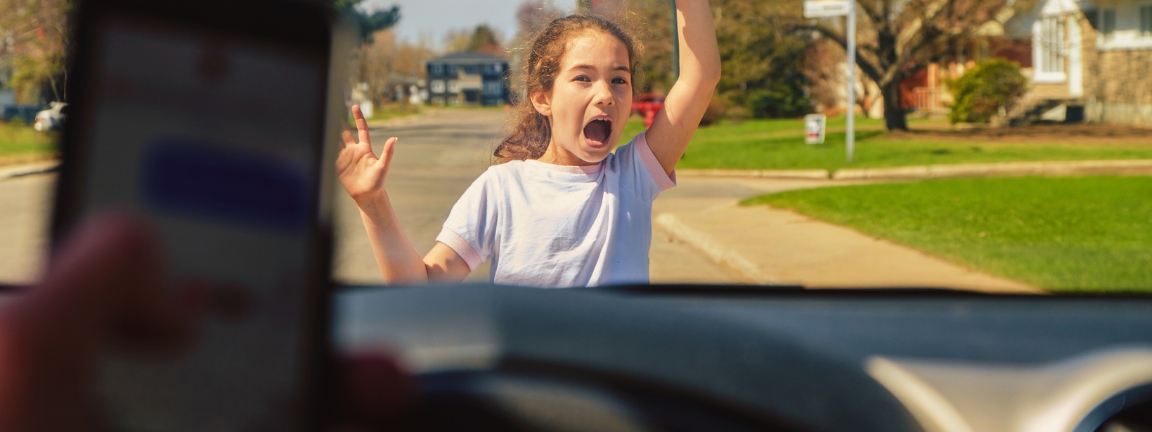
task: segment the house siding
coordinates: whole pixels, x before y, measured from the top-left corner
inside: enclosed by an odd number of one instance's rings
[[[1078,20],[1081,28],[1084,84],[1085,116],[1086,121],[1142,127],[1152,127],[1152,50],[1145,48],[1100,50],[1098,45],[1099,33],[1083,13],[1078,13]]]
[[[1097,59],[1088,69],[1094,69],[1091,74],[1096,78],[1086,89],[1091,96],[1085,108],[1087,119],[1091,121],[1145,127],[1152,127],[1152,50],[1115,50],[1095,52]]]

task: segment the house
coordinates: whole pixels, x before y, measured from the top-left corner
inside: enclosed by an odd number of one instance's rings
[[[1029,98],[1032,105],[1044,107],[1065,104],[1069,118],[1079,116],[1088,121],[1148,127],[1152,127],[1152,3],[1141,0],[1108,0],[1104,2],[1065,0],[1042,0],[1038,6],[1032,28],[1034,70]]]
[[[1034,10],[1020,12],[1004,25],[1003,34],[976,40],[966,48],[957,50],[950,61],[930,66],[927,71],[906,80],[905,106],[939,111],[951,98],[941,83],[942,78],[956,78],[976,61],[991,57],[1001,57],[1016,61],[1030,80],[1029,92],[1007,117],[1013,122],[1039,120],[1044,112],[1060,111],[1053,117],[1071,121],[1086,121],[1148,127],[1152,127],[1152,3],[1145,0],[1040,0]]]
[[[509,103],[509,90],[508,86],[509,64],[506,59],[488,53],[476,52],[458,52],[431,60],[426,63],[428,86],[428,103],[432,105],[499,105]]]

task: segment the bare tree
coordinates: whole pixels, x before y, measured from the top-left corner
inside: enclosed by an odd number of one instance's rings
[[[385,102],[384,95],[389,94],[399,85],[405,87],[425,75],[424,63],[434,55],[431,47],[397,38],[391,30],[380,30],[371,35],[371,43],[362,45],[358,56],[359,75],[362,82],[366,83],[373,103],[378,104]]]
[[[0,46],[0,65],[13,71],[9,84],[26,101],[39,99],[41,86],[47,84],[55,99],[65,99],[64,89],[66,77],[64,63],[68,49],[67,16],[72,7],[71,0],[0,0],[0,38],[5,46]]]
[[[445,34],[443,38],[443,51],[449,53],[463,51],[467,51],[472,39],[472,31],[465,29],[450,29]]]
[[[879,86],[883,98],[885,123],[888,130],[907,130],[906,116],[900,102],[900,83],[932,62],[940,59],[958,42],[975,37],[990,27],[1002,26],[1018,10],[1023,10],[1027,1],[999,0],[857,0],[858,23],[856,63],[862,72]],[[829,20],[797,25],[798,30],[814,31],[847,49],[847,40],[842,29],[831,26]]]
[[[844,64],[846,60],[845,50],[826,38],[821,38],[810,43],[805,53],[804,74],[809,79],[809,98],[818,112],[825,112],[838,106],[844,101],[847,84],[846,69],[828,66]],[[878,90],[874,90],[875,86],[868,77],[857,73],[856,76],[859,80],[859,86],[852,86],[856,94],[855,101],[862,114],[868,117],[872,107],[875,103]]]

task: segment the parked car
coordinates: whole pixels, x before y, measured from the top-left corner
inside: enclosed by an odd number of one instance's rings
[[[50,108],[40,111],[36,114],[33,126],[36,131],[46,131],[59,129],[61,127],[66,114],[68,104],[63,102],[53,102]]]

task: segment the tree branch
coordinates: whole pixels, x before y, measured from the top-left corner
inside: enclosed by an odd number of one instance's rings
[[[836,33],[835,31],[828,27],[816,24],[817,25],[799,25],[793,28],[794,31],[815,31],[828,38],[834,41],[844,49],[847,50],[847,41],[845,37]],[[856,51],[856,62],[863,72],[872,79],[877,82],[882,75],[879,67],[871,63],[862,56],[858,45]]]

